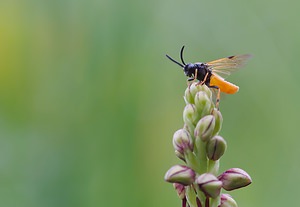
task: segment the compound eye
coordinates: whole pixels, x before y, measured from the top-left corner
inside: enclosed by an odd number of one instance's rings
[[[189,76],[189,70],[190,72],[189,65],[186,65],[184,68],[184,74],[187,76]]]

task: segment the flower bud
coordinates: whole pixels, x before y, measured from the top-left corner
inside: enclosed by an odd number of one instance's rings
[[[189,105],[186,105],[184,109],[183,114],[184,121],[186,120],[190,120],[188,121],[193,122],[196,112],[197,113],[195,105],[191,104],[187,104]]]
[[[228,194],[222,194],[221,197],[221,203],[219,207],[238,207],[238,206],[235,200]]]
[[[200,91],[196,93],[195,98],[195,105],[197,109],[198,113],[201,117],[206,115],[210,114],[211,110],[212,103],[211,100],[204,91]]]
[[[185,91],[184,98],[186,104],[194,104],[194,97],[191,92],[191,88],[189,87],[187,87]]]
[[[212,114],[215,118],[215,128],[213,132],[213,136],[217,135],[221,129],[222,125],[223,119],[221,112],[215,108],[214,108],[212,112]]]
[[[205,92],[210,100],[211,98],[212,100],[212,91],[211,90],[207,85],[203,84],[201,90]]]
[[[217,179],[213,174],[207,173],[205,173],[201,175],[196,179],[196,183],[200,186],[198,187],[203,191],[205,195],[210,197],[215,198],[220,194],[220,191],[222,186],[222,182]]]
[[[196,138],[201,138],[201,140],[205,142],[209,140],[211,138],[215,125],[215,119],[213,115],[208,115],[200,119],[200,120],[197,124],[195,129],[194,134]]]
[[[252,183],[251,177],[243,170],[238,168],[232,168],[222,173],[218,178],[223,183],[222,186],[225,190],[229,191],[243,187],[244,187]]]
[[[220,158],[224,153],[227,147],[226,141],[220,136],[213,136],[208,142],[206,146],[207,157],[211,160],[217,161],[216,160],[220,159]]]
[[[176,152],[178,156],[180,153],[180,157],[183,157],[184,159],[184,152],[187,150],[193,151],[193,141],[190,135],[187,130],[182,129],[180,129],[176,131],[173,136],[173,144],[175,151]]]
[[[195,126],[194,125],[194,121],[196,116],[197,118],[197,111],[195,105],[191,104],[189,104],[185,106],[183,113],[183,119],[185,123],[190,131],[194,131]]]
[[[182,199],[186,198],[185,197],[185,186],[179,183],[173,183],[173,186],[175,189],[179,198]]]
[[[212,95],[212,93],[210,89],[204,84],[202,85],[196,82],[195,82],[191,84],[190,88],[190,92],[193,97],[195,97],[196,93],[200,91],[201,91],[205,92],[208,98],[211,99]]]
[[[186,166],[178,165],[176,165],[172,167],[166,172],[164,179],[165,179],[165,181],[172,183],[178,183],[184,185],[189,185],[193,183],[195,179],[195,173],[193,170]]]
[[[185,158],[184,154],[176,150],[175,151],[175,155],[180,159],[185,162],[186,161]]]

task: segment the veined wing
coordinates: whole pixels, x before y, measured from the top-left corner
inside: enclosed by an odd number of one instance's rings
[[[230,75],[231,73],[244,66],[248,60],[253,56],[249,54],[245,54],[243,55],[239,55],[231,56],[224,58],[223,58],[206,63],[207,64],[209,69],[210,69],[214,72],[220,75]]]

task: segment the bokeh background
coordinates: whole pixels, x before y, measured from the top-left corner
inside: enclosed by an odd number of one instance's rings
[[[245,68],[227,79],[241,87],[239,93],[222,97],[221,104],[224,122],[221,134],[228,142],[228,149],[221,161],[221,171],[235,166],[242,168],[252,176],[253,185],[230,193],[242,207],[263,206],[298,206],[300,158],[299,152],[299,83],[300,73],[299,64],[300,44],[299,11],[300,3],[296,1],[191,0],[187,1],[161,0],[144,1],[102,0],[25,0],[0,0],[0,206],[11,207],[39,207],[66,206],[79,207],[110,206],[127,207],[180,206],[180,202],[171,184],[165,183],[163,177],[169,167],[180,162],[174,154],[171,142],[174,131],[182,127],[183,94],[186,87],[186,79],[179,67],[165,58],[166,53],[178,60],[181,45],[186,45],[185,62],[208,61],[236,54],[251,53],[254,57]]]

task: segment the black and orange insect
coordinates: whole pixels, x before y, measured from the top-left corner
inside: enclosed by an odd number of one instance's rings
[[[216,101],[216,107],[218,108],[219,103],[220,99],[220,91],[228,94],[232,94],[236,93],[240,88],[234,84],[229,82],[224,79],[224,75],[227,76],[238,69],[245,65],[246,61],[252,56],[249,54],[231,56],[224,58],[219,59],[205,63],[200,62],[194,63],[190,63],[186,64],[183,59],[183,55],[184,45],[180,52],[181,64],[172,58],[168,55],[166,55],[168,59],[182,67],[185,75],[189,77],[187,81],[193,81],[197,80],[200,82],[197,84],[204,84],[211,88],[218,90]]]

